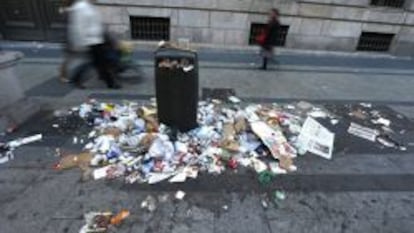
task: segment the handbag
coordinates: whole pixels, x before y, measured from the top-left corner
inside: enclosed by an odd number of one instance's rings
[[[267,35],[266,30],[262,30],[256,37],[255,39],[258,44],[260,45],[264,45],[266,41]]]

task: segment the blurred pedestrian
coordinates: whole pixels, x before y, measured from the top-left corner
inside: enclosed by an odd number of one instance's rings
[[[104,31],[104,27],[100,13],[93,4],[94,0],[76,0],[71,10],[69,18],[69,26],[70,40],[75,50],[87,50],[92,58],[92,62],[98,73],[100,79],[105,81],[108,88],[119,89],[121,86],[115,82],[115,69],[114,69],[111,61],[107,59],[107,47],[105,44]],[[84,88],[81,82],[81,75],[76,75],[73,81],[77,87]]]
[[[267,69],[268,61],[274,59],[273,57],[274,53],[273,48],[276,44],[278,37],[280,27],[279,18],[279,11],[276,9],[272,9],[269,16],[269,20],[267,24],[262,32],[256,39],[258,43],[261,47],[262,64],[261,68],[265,70]]]
[[[66,29],[64,41],[63,48],[64,55],[62,63],[59,69],[59,77],[62,82],[70,82],[70,79],[68,75],[68,66],[71,62],[72,56],[73,51],[71,47],[69,37],[69,33]],[[64,15],[65,21],[67,22],[68,20],[71,8],[74,2],[74,0],[63,0],[63,3],[61,8],[59,8],[59,13]]]

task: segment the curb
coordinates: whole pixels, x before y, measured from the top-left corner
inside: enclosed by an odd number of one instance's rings
[[[396,69],[374,68],[352,68],[337,66],[315,66],[293,65],[269,65],[269,71],[290,72],[309,72],[332,73],[352,73],[367,74],[390,75],[414,75],[414,69]],[[258,68],[260,64],[252,63],[231,63],[209,62],[204,62],[200,61],[199,63],[200,68],[204,68],[211,69],[215,68],[218,69],[231,69],[254,70]],[[58,59],[46,58],[24,58],[20,63],[29,64],[59,64],[64,60],[60,58]],[[140,61],[139,65],[143,67],[153,67],[154,65],[153,61],[147,61]]]
[[[409,56],[396,56],[388,53],[368,52],[363,52],[359,51],[357,52],[337,51],[319,50],[297,49],[282,47],[275,47],[276,55],[302,55],[325,56],[351,57],[368,58],[386,58],[391,59],[412,60],[413,58]],[[234,53],[250,53],[253,51],[258,51],[261,49],[257,46],[252,45],[250,46],[224,45],[193,43],[191,47],[197,50],[216,51]],[[35,41],[30,42],[12,41],[3,41],[0,46],[1,48],[6,49],[32,48],[37,50],[44,49],[62,49],[62,43],[41,42]],[[135,50],[146,50],[155,51],[158,46],[158,42],[138,41],[130,41],[137,49]]]

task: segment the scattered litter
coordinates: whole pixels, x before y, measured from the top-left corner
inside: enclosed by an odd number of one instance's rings
[[[379,131],[377,130],[362,126],[358,124],[352,122],[350,125],[350,126],[347,131],[348,133],[361,138],[374,142],[379,134]]]
[[[308,113],[308,116],[315,118],[324,118],[328,117],[328,114],[325,112],[321,110],[320,110],[316,109],[318,110],[313,110],[313,111]]]
[[[169,198],[169,195],[167,194],[163,194],[165,195],[159,195],[158,197],[158,201],[161,203],[167,202]]]
[[[0,164],[3,164],[9,162],[9,161],[14,159],[14,155],[12,151],[10,150],[5,149],[7,148],[0,148],[1,151],[0,156]]]
[[[337,119],[331,119],[331,124],[333,125],[337,125],[339,122],[339,120]]]
[[[198,176],[199,169],[196,167],[187,167],[184,169],[184,173],[185,172],[187,177],[194,179],[196,179]]]
[[[297,103],[297,108],[301,109],[303,111],[308,111],[312,109],[313,107],[313,105],[311,103],[303,101],[301,101]]]
[[[267,170],[267,165],[263,162],[260,160],[256,158],[252,158],[250,161],[255,171],[258,173],[265,172],[263,171]]]
[[[227,211],[228,210],[228,206],[226,205],[225,205],[221,208],[223,208],[223,210]]]
[[[183,200],[184,196],[185,198],[186,193],[180,190],[176,192],[175,197],[175,198],[179,200]]]
[[[267,201],[263,200],[261,202],[263,208],[267,209],[269,206]]]
[[[299,135],[298,140],[298,144],[302,151],[308,151],[315,154],[327,159],[331,159],[332,157],[334,141],[334,137],[335,135],[325,128],[318,122],[312,118],[308,117],[305,122]]]
[[[148,184],[155,184],[167,179],[173,175],[173,173],[150,173],[149,175]]]
[[[287,171],[281,168],[280,167],[278,163],[276,162],[271,162],[270,164],[269,162],[269,167],[271,172],[274,174],[286,174],[287,172]]]
[[[244,102],[235,96],[230,96],[226,102],[215,99],[199,102],[197,116],[198,127],[188,132],[178,132],[174,129],[159,123],[155,99],[145,105],[126,101],[121,104],[105,103],[92,100],[69,110],[70,114],[81,117],[90,128],[90,133],[83,135],[72,135],[72,144],[81,144],[85,154],[75,154],[60,157],[60,161],[56,167],[59,170],[79,167],[86,176],[95,179],[109,179],[122,178],[128,184],[138,183],[155,184],[162,182],[181,183],[198,177],[199,173],[221,174],[228,170],[236,172],[245,168],[256,171],[261,183],[270,182],[272,176],[296,171],[295,160],[298,154],[312,153],[328,159],[332,158],[335,135],[313,118],[325,118],[333,125],[339,124],[339,118],[321,106],[317,106],[304,101],[293,104],[247,104],[243,107]],[[378,124],[382,127],[381,131],[352,123],[347,131],[351,134],[373,141],[380,135],[385,137],[377,142],[402,149],[401,145],[386,137],[388,123],[379,111],[367,109],[362,106],[349,114],[360,119],[377,119]],[[8,161],[13,150],[9,149],[1,152],[0,161]],[[9,157],[4,155],[10,150]],[[56,115],[67,114],[63,112]]]
[[[230,96],[229,98],[228,96],[228,100],[233,103],[236,104],[240,103],[242,101],[240,99],[234,96]]]
[[[180,172],[176,175],[174,176],[170,179],[169,180],[170,183],[181,183],[186,181],[187,176],[185,172],[183,171]]]
[[[101,232],[105,232],[109,229],[110,221],[112,214],[111,212],[89,212],[84,215],[84,219],[86,223],[81,229],[79,232],[80,233]]]
[[[362,102],[359,104],[363,107],[368,108],[372,108],[372,104],[370,103],[366,103]]]
[[[188,72],[194,69],[194,66],[192,65],[188,65],[190,66],[183,67],[183,71]]]
[[[276,191],[275,190],[274,195],[275,200],[280,200],[282,201],[286,199],[286,194],[284,192],[280,191]]]
[[[91,153],[85,152],[87,153],[73,154],[62,156],[61,160],[53,167],[57,170],[62,170],[71,169],[77,167],[78,167],[82,169],[86,169],[89,165],[93,157]],[[61,154],[60,149],[56,152]]]
[[[364,111],[360,109],[356,109],[358,110],[355,110],[351,112],[350,113],[349,115],[361,120],[364,120],[368,118],[368,114]]]
[[[111,218],[110,223],[112,225],[120,225],[126,218],[130,216],[130,212],[127,210],[123,210],[121,211],[116,215]]]
[[[59,124],[53,124],[52,127],[55,128],[59,128]]]
[[[79,233],[94,233],[107,232],[110,226],[116,226],[122,224],[122,223],[126,218],[130,216],[130,212],[127,210],[123,210],[114,216],[112,212],[91,212],[84,214],[85,225],[80,229]]]
[[[9,161],[14,159],[14,150],[21,146],[36,142],[42,140],[42,134],[37,134],[32,136],[21,138],[11,141],[7,143],[0,143],[0,164],[3,164],[9,162]]]
[[[43,137],[42,134],[37,134],[32,136],[31,136],[14,140],[8,143],[8,146],[11,148],[16,148],[21,146],[24,145],[28,144],[42,140]]]
[[[146,209],[150,212],[152,212],[156,210],[157,206],[157,202],[155,198],[153,196],[149,195],[150,196],[147,196],[145,200],[141,202],[141,207],[142,209]]]
[[[266,185],[270,184],[274,176],[275,175],[271,172],[267,170],[260,172],[259,175],[258,179],[259,179],[260,184],[265,185]]]
[[[379,124],[383,125],[387,127],[389,127],[391,123],[391,121],[387,119],[380,117],[382,118],[374,119],[376,120],[371,120],[371,122],[375,124]]]
[[[379,136],[378,138],[377,136],[377,141],[386,147],[393,148],[393,147],[397,147],[398,145],[399,144],[395,142],[391,139],[384,136]]]
[[[108,172],[111,167],[109,164],[108,166],[100,168],[94,170],[93,175],[94,179],[96,180],[106,178],[108,174]]]
[[[394,134],[395,133],[394,130],[393,130],[390,128],[386,126],[381,126],[381,128],[384,132]]]

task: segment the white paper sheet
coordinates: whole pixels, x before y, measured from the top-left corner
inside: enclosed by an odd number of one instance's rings
[[[335,135],[328,130],[311,117],[308,117],[305,122],[299,135],[298,139],[298,143],[302,148],[302,149],[327,159],[331,159],[332,157],[334,141],[334,137]]]

